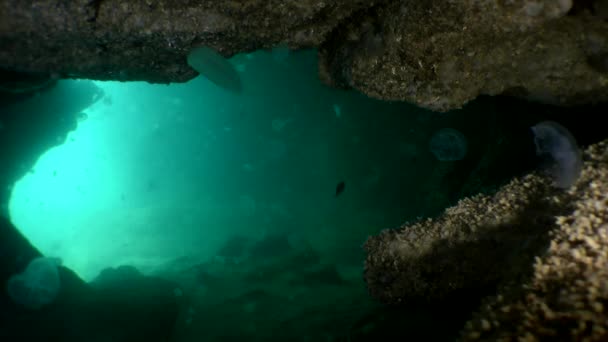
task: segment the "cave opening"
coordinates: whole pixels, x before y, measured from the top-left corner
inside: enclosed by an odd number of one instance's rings
[[[535,157],[529,126],[546,117],[559,118],[559,109],[498,97],[483,97],[456,111],[437,114],[406,103],[377,101],[352,91],[333,89],[321,84],[317,76],[316,50],[292,52],[280,50],[237,55],[230,60],[242,81],[243,93],[228,92],[202,76],[183,84],[159,85],[137,82],[108,82],[81,80],[59,80],[50,90],[6,106],[11,118],[3,124],[3,131],[19,136],[28,123],[39,121],[31,135],[55,127],[38,149],[22,148],[18,180],[10,189],[9,213],[12,221],[43,255],[57,259],[87,282],[96,282],[107,268],[132,267],[143,274],[163,277],[185,285],[196,294],[181,323],[197,329],[177,329],[185,335],[226,333],[218,318],[202,320],[202,311],[222,309],[219,318],[238,312],[243,322],[260,312],[269,312],[288,303],[293,308],[274,319],[293,326],[303,312],[314,309],[327,314],[326,320],[336,320],[336,314],[323,305],[329,298],[340,303],[342,309],[356,314],[338,319],[336,330],[346,331],[379,308],[368,296],[361,275],[365,255],[362,246],[368,236],[437,213],[467,195],[492,191],[509,179],[535,168]],[[448,129],[456,132],[468,142],[457,160],[441,160],[430,142],[435,133]],[[377,315],[388,320],[390,310]],[[528,115],[512,116],[524,110]],[[249,333],[244,323],[242,334]]]

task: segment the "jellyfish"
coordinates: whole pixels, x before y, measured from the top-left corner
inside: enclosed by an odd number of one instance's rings
[[[60,262],[56,258],[40,257],[31,261],[22,273],[12,275],[7,283],[6,289],[10,298],[16,303],[30,310],[36,310],[53,302],[58,295],[60,288],[60,276],[57,268]]]
[[[443,128],[433,134],[429,144],[429,149],[439,161],[453,161],[462,160],[465,156],[467,152],[467,142],[465,136],[460,132],[451,128]]]
[[[230,61],[214,50],[205,46],[201,46],[195,48],[190,51],[187,57],[187,61],[190,66],[205,77],[218,86],[234,93],[240,93],[242,90],[241,80],[238,72],[230,62]]]
[[[582,167],[582,156],[577,144],[573,136],[566,128],[555,122],[551,121],[543,121],[531,127],[533,133],[537,156],[544,161],[542,167],[543,171],[551,177],[556,187],[565,189],[573,185],[580,175]]]

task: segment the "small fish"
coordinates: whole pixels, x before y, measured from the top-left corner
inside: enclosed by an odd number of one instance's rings
[[[346,182],[342,181],[337,184],[336,189],[335,197],[338,197],[345,189],[345,183]]]

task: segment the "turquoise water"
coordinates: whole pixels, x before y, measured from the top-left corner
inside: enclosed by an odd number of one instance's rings
[[[63,80],[50,92],[28,100],[30,110],[46,108],[45,95],[61,93],[60,110],[79,100],[75,88],[96,86],[104,93],[89,107],[77,114],[78,124],[64,142],[46,152],[13,188],[9,209],[12,221],[44,255],[56,258],[86,281],[93,281],[104,268],[128,265],[147,275],[157,275],[178,283],[175,296],[184,298],[174,340],[185,341],[226,336],[264,336],[282,326],[283,337],[301,336],[303,340],[347,336],[353,328],[372,329],[363,323],[378,306],[367,295],[362,275],[365,255],[362,246],[368,236],[437,211],[455,200],[450,188],[438,183],[458,165],[464,165],[478,152],[472,143],[462,161],[443,163],[428,149],[432,134],[448,126],[459,130],[475,143],[475,138],[456,122],[464,113],[434,114],[407,104],[376,101],[352,91],[333,90],[318,81],[315,51],[274,54],[264,51],[232,57],[231,61],[242,78],[243,92],[235,94],[220,88],[201,76],[187,83],[167,85],[76,80]],[[337,195],[336,188],[343,181],[345,189]],[[478,110],[490,123],[493,116]]]
[[[430,161],[426,146],[415,146],[424,134],[419,127],[430,115],[409,105],[382,103],[357,94],[327,88],[316,79],[314,51],[291,54],[288,60],[275,60],[270,53],[260,53],[232,58],[243,76],[244,94],[233,95],[200,77],[186,84],[156,85],[144,83],[94,82],[106,95],[84,111],[86,115],[63,145],[53,148],[40,158],[30,173],[15,185],[10,206],[12,219],[43,253],[63,258],[64,263],[86,279],[91,280],[102,268],[126,263],[148,270],[167,260],[188,254],[210,259],[230,236],[242,235],[255,239],[275,233],[310,242],[335,262],[347,262],[360,268],[360,247],[366,236],[384,228],[397,225],[410,215],[416,215],[416,203],[398,203],[400,193],[416,191],[416,171]],[[346,188],[343,196],[334,197],[335,185],[345,180]],[[404,165],[398,173],[389,169],[397,165]],[[408,162],[413,157],[420,159],[418,163]],[[60,81],[74,83],[89,81]]]

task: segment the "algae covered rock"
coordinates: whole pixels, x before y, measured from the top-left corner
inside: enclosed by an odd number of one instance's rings
[[[543,340],[602,341],[608,339],[608,313],[605,308],[608,302],[608,140],[589,148],[584,155],[585,161],[580,179],[570,191],[575,197],[575,210],[570,214],[556,217],[556,228],[551,233],[550,245],[541,256],[535,259],[532,277],[522,285],[514,283],[504,287],[498,296],[487,299],[476,315],[466,326],[462,335],[463,340],[505,341],[517,338],[524,340]]]
[[[552,181],[536,173],[514,180],[492,195],[479,195],[464,199],[438,217],[409,224],[395,230],[388,230],[369,238],[365,246],[368,253],[365,269],[365,278],[370,294],[384,303],[403,306],[423,302],[441,307],[455,298],[471,303],[482,303],[473,319],[466,324],[461,336],[463,340],[510,341],[515,339],[534,340],[603,340],[608,338],[608,314],[605,310],[608,299],[608,177],[608,140],[588,147],[584,154],[581,174],[572,187],[565,190],[552,186]],[[462,311],[456,319],[470,317],[470,312]]]
[[[594,9],[573,7],[573,1],[536,0],[494,1],[459,0],[454,1],[431,0],[427,1],[394,1],[359,14],[356,22],[346,22],[333,32],[320,49],[320,69],[322,79],[335,86],[353,88],[373,97],[386,100],[404,100],[435,111],[446,111],[460,107],[480,95],[508,94],[544,103],[567,105],[604,101],[608,99],[608,80],[605,67],[608,48],[608,24]]]
[[[566,200],[567,194],[558,194],[548,182],[535,175],[513,181],[493,196],[481,195],[461,200],[456,206],[449,208],[439,217],[404,225],[397,230],[386,230],[377,236],[369,238],[365,245],[368,254],[365,269],[365,279],[372,296],[388,304],[404,304],[421,300],[432,302],[443,300],[464,291],[487,291],[502,282],[525,273],[535,256],[548,246],[548,233],[553,227],[553,216],[567,212]]]

